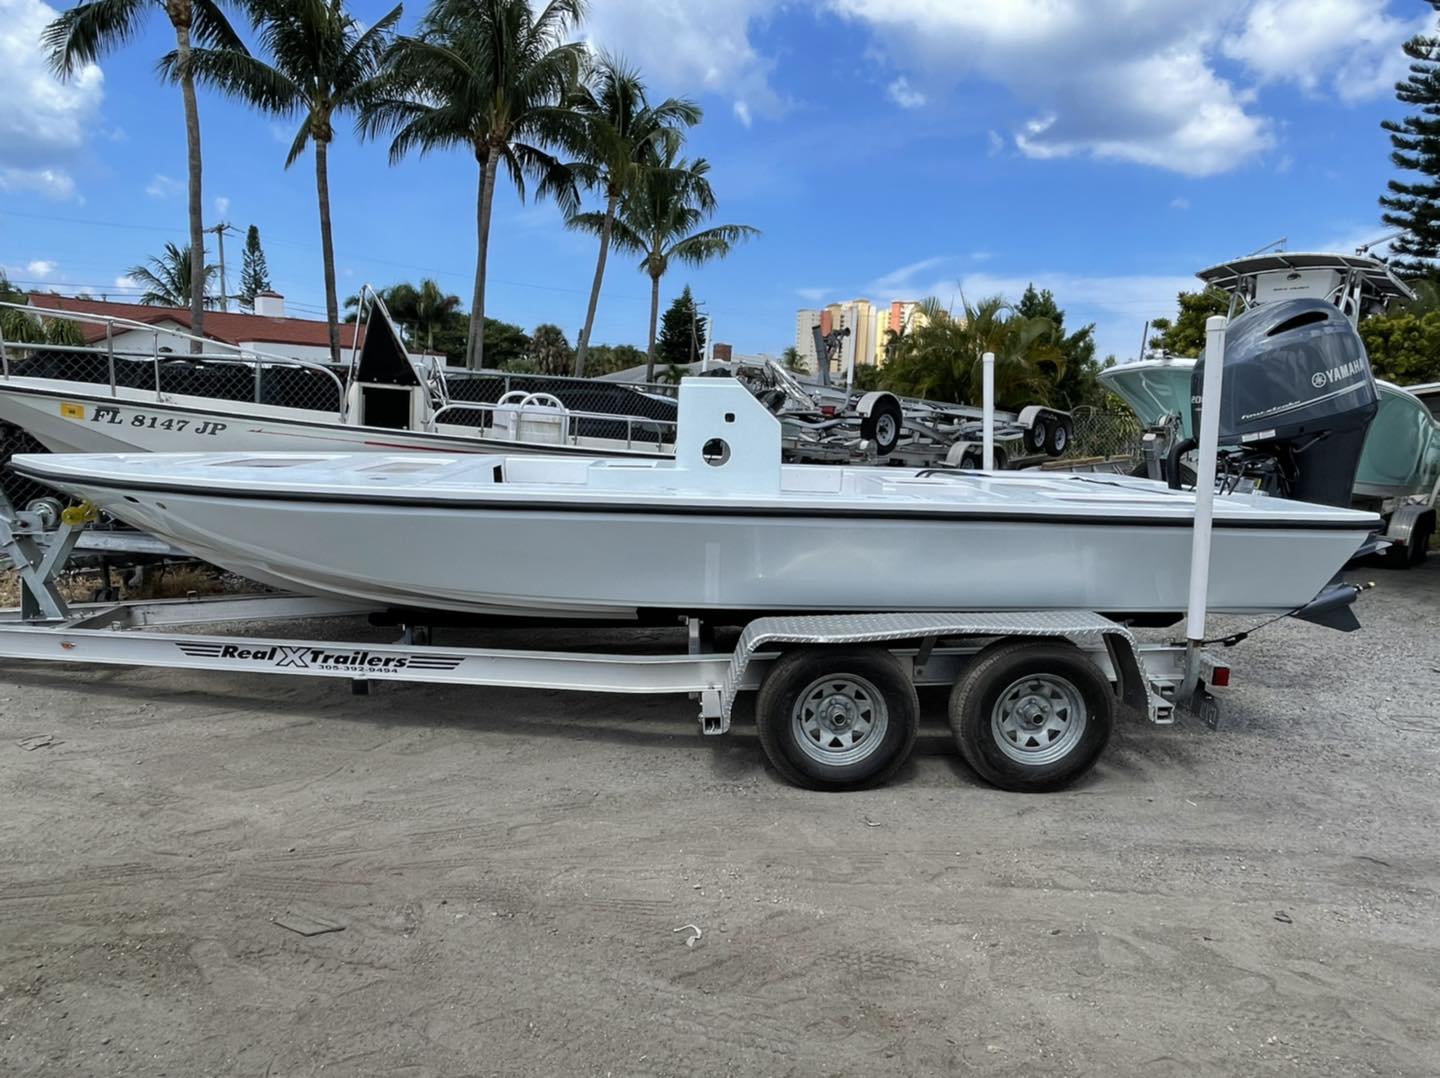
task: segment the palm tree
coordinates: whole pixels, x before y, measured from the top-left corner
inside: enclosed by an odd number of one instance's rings
[[[211,48],[240,48],[240,42],[222,10],[219,0],[82,0],[48,25],[40,41],[54,70],[62,78],[70,78],[80,66],[94,62],[112,48],[128,41],[140,33],[143,16],[152,9],[163,8],[174,29],[187,138],[188,216],[191,290],[187,300],[191,310],[191,331],[197,338],[203,335],[204,235],[201,182],[202,172],[200,131],[194,81],[187,64],[194,43]],[[192,352],[202,348],[198,340],[191,343]]]
[[[1047,318],[1024,316],[998,295],[972,304],[963,301],[960,312],[952,312],[932,297],[919,306],[924,318],[917,318],[905,334],[895,339],[895,347],[883,369],[886,387],[896,392],[963,404],[980,402],[982,392],[982,357],[987,351],[995,354],[995,398],[998,407],[1017,407],[1026,403],[1047,403],[1064,361],[1056,342],[1056,326]]]
[[[526,0],[436,0],[422,21],[416,36],[399,38],[387,56],[388,79],[384,91],[369,103],[361,122],[366,134],[390,133],[392,163],[414,150],[422,154],[438,148],[469,147],[480,168],[477,204],[477,262],[466,354],[467,365],[474,370],[484,366],[484,305],[488,243],[497,174],[502,163],[524,199],[526,176],[536,179],[536,197],[552,195],[567,213],[579,204],[573,175],[544,147],[575,142],[576,114],[566,106],[576,88],[585,63],[585,46],[562,40],[583,15],[585,0],[552,0],[536,14]]]
[[[653,381],[661,280],[673,260],[694,266],[728,255],[738,243],[760,232],[749,225],[721,225],[695,231],[714,212],[715,200],[707,178],[709,164],[703,159],[688,162],[677,157],[678,150],[672,147],[642,170],[634,189],[624,197],[619,214],[610,227],[614,246],[643,256],[639,268],[650,276],[652,283],[646,381]],[[604,213],[573,214],[567,222],[571,227],[602,236],[608,224]]]
[[[444,329],[461,306],[460,296],[445,293],[433,278],[423,278],[418,286],[399,284],[386,291],[385,297],[386,305],[395,319],[409,328],[414,340],[418,341],[423,338],[427,351],[433,351],[435,331]]]
[[[146,289],[138,301],[145,305],[185,307],[198,289],[192,287],[192,268],[194,263],[190,246],[179,247],[172,242],[167,242],[162,255],[150,257],[147,265],[138,265],[128,270],[126,275],[136,284]],[[217,268],[212,264],[202,264],[199,291],[202,296]],[[213,306],[213,300],[205,295],[204,306]],[[201,334],[192,328],[191,333],[197,337]]]
[[[592,69],[589,83],[581,86],[572,103],[583,125],[578,130],[583,143],[577,148],[580,161],[570,164],[579,181],[600,191],[605,199],[604,221],[600,234],[599,252],[584,325],[577,343],[574,375],[583,375],[618,206],[626,191],[635,188],[647,164],[678,147],[683,137],[681,129],[698,123],[703,112],[692,100],[671,98],[656,106],[648,105],[645,87],[637,70],[618,57],[602,54]]]
[[[359,113],[362,102],[375,92],[383,55],[403,9],[399,4],[367,29],[343,8],[341,0],[246,0],[250,18],[268,61],[251,53],[242,46],[194,49],[189,56],[189,73],[202,82],[274,115],[301,115],[301,122],[284,163],[288,169],[313,141],[328,328],[332,362],[340,363],[338,313],[328,176],[328,147],[334,137],[333,118],[347,112]],[[184,76],[177,51],[162,59],[162,69],[172,77]]]

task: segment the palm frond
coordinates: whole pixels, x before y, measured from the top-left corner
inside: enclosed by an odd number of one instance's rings
[[[67,9],[47,25],[41,36],[41,45],[53,70],[64,79],[73,75],[77,67],[96,61],[108,51],[132,40],[140,31],[144,17],[152,7],[148,0],[92,0]]]
[[[204,48],[191,50],[189,65],[192,76],[199,82],[226,95],[243,101],[264,112],[279,115],[291,113],[307,104],[305,92],[288,73],[245,51],[246,50]],[[158,66],[163,77],[170,81],[177,81],[181,75],[178,52],[172,51],[161,58]]]

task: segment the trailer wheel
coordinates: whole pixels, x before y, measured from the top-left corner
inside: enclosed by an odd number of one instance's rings
[[[919,705],[914,685],[899,660],[882,648],[813,647],[790,652],[778,659],[765,678],[756,705],[757,730],[768,759],[785,780],[800,787],[836,791],[863,788],[884,783],[904,762],[913,748],[918,728]]]
[[[1109,681],[1077,648],[1069,644],[1036,641],[1001,644],[981,654],[955,685],[949,702],[949,719],[961,756],[982,777],[999,788],[1023,792],[1041,792],[1060,788],[1091,768],[1108,741],[1113,723],[1114,695]]]
[[[1050,439],[1049,420],[1042,414],[1036,415],[1030,426],[1026,429],[1024,439],[1026,447],[1032,453],[1044,452]]]
[[[861,413],[860,436],[875,445],[877,455],[884,456],[889,454],[899,442],[903,428],[903,410],[897,398],[889,393],[878,392],[868,394],[861,400],[858,407]]]
[[[1057,415],[1047,420],[1047,431],[1045,443],[1045,449],[1048,455],[1055,457],[1062,455],[1070,445],[1073,427],[1073,421],[1067,416],[1061,416]]]

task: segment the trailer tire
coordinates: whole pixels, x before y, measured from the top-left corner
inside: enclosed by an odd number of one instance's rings
[[[1018,641],[999,644],[982,653],[956,683],[949,701],[949,721],[962,757],[983,779],[1002,789],[1021,792],[1044,792],[1060,788],[1092,768],[1108,741],[1113,723],[1115,693],[1107,678],[1075,645],[1052,641]]]
[[[861,437],[875,445],[877,455],[884,456],[892,452],[900,440],[904,424],[902,407],[898,399],[892,394],[884,392],[873,392],[865,395],[857,405],[861,415]]]
[[[810,647],[788,652],[775,662],[762,683],[756,706],[757,731],[766,755],[781,777],[798,787],[829,791],[861,789],[884,783],[902,766],[912,750],[918,730],[919,706],[915,686],[900,661],[883,647]]]
[[[1045,451],[1050,439],[1050,420],[1041,412],[1035,416],[1031,424],[1025,431],[1024,440],[1026,449],[1032,453],[1040,453]]]
[[[1428,558],[1428,548],[1434,525],[1430,517],[1424,516],[1414,522],[1408,538],[1405,542],[1394,542],[1383,554],[1385,566],[1390,569],[1405,570],[1421,565]]]
[[[1073,422],[1068,416],[1056,415],[1047,420],[1047,427],[1045,443],[1045,452],[1052,457],[1059,457],[1068,449],[1073,437]]]

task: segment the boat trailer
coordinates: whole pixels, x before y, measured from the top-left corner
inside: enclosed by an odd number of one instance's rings
[[[224,626],[301,620],[337,620],[378,613],[354,602],[279,594],[69,604],[59,591],[59,577],[88,517],[82,506],[55,520],[22,518],[20,528],[0,527],[0,549],[20,568],[21,607],[0,612],[0,659],[335,678],[347,681],[358,694],[387,681],[633,694],[687,694],[697,702],[701,732],[710,736],[728,732],[739,696],[757,691],[756,724],[766,754],[784,779],[815,789],[846,789],[876,785],[891,776],[908,758],[920,719],[916,688],[950,686],[949,720],[963,756],[981,776],[1002,788],[1031,791],[1057,788],[1090,768],[1104,747],[1117,712],[1127,710],[1160,725],[1173,723],[1182,702],[1214,729],[1220,712],[1210,688],[1229,684],[1229,669],[1205,651],[1188,665],[1185,644],[1143,644],[1122,624],[1086,611],[867,613],[759,617],[744,626],[733,649],[715,648],[710,625],[698,618],[676,619],[686,627],[685,646],[643,654],[448,646],[414,613],[401,622],[399,638],[381,644],[358,639],[231,635]],[[1199,686],[1191,693],[1181,691],[1196,661]]]

